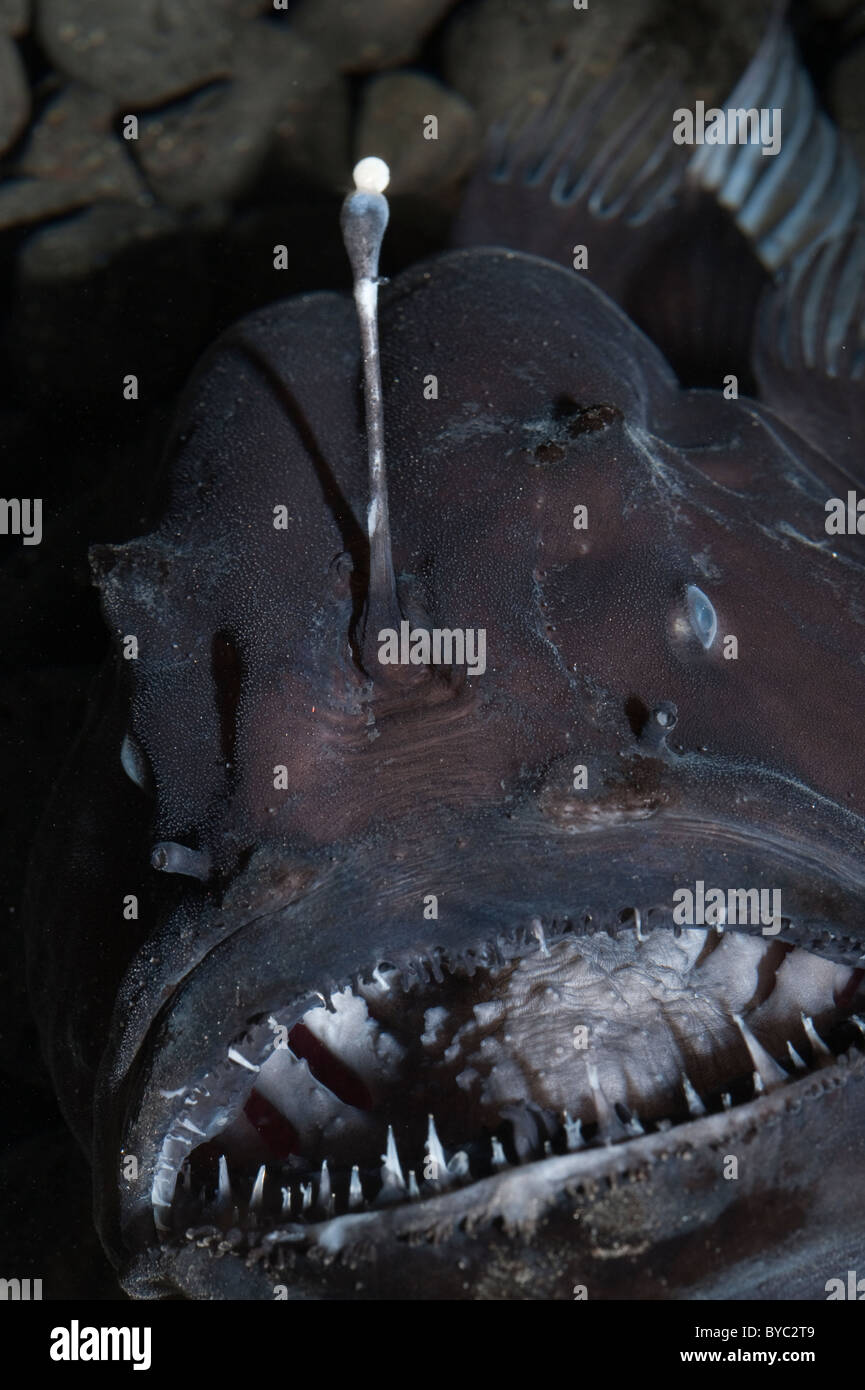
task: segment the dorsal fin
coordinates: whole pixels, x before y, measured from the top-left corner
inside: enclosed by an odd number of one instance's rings
[[[831,462],[833,472],[826,482],[835,492],[845,483],[863,486],[862,439],[865,421],[865,226],[855,223],[839,236],[821,240],[795,259],[786,274],[761,303],[755,338],[755,366],[760,398]]]
[[[368,674],[377,668],[375,647],[380,629],[398,628],[402,616],[397,596],[391,546],[384,441],[383,414],[377,315],[379,254],[389,215],[388,201],[383,195],[389,181],[389,168],[380,158],[362,158],[353,171],[355,190],[346,197],[341,211],[341,227],[354,278],[354,296],[360,330],[369,462],[369,498],[367,516],[369,547],[369,580],[360,633],[360,660]]]

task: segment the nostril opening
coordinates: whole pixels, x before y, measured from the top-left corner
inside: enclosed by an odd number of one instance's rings
[[[648,705],[636,695],[632,695],[625,702],[624,711],[632,732],[636,738],[640,736],[649,718],[650,711]]]

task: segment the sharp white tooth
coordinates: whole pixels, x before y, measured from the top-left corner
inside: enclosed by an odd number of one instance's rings
[[[787,1050],[795,1069],[800,1070],[807,1070],[806,1064],[794,1047],[791,1041],[787,1041]]]
[[[359,1176],[359,1169],[357,1165],[353,1165],[351,1172],[348,1199],[348,1205],[350,1210],[355,1210],[363,1205],[364,1198]]]
[[[544,1141],[543,1150],[545,1157],[551,1157],[553,1153],[551,1142],[548,1140]]]
[[[256,1210],[260,1209],[263,1199],[263,1192],[265,1176],[265,1166],[261,1165],[258,1171],[253,1187],[250,1199],[250,1210]]]
[[[627,1122],[625,1122],[625,1127],[628,1133],[634,1137],[638,1137],[645,1134],[645,1130],[636,1114],[632,1112]]]
[[[722,1104],[724,1109],[728,1110],[732,1108],[732,1099],[730,1093],[724,1092],[726,1093],[722,1093]]]
[[[172,1228],[170,1222],[170,1207],[158,1201],[153,1201],[152,1208],[154,1220],[157,1230],[163,1233],[170,1233]]]
[[[685,1073],[682,1073],[681,1078],[683,1091],[691,1118],[698,1118],[706,1115],[706,1108],[695,1088]]]
[[[382,1156],[381,1178],[382,1186],[375,1200],[377,1205],[401,1199],[405,1195],[406,1185],[400,1164],[392,1127],[388,1125],[386,1151]]]
[[[389,992],[390,986],[388,982],[381,973],[379,968],[377,965],[372,973],[372,977],[375,982],[383,992]]]
[[[809,1016],[803,1013],[801,1019],[805,1033],[818,1058],[834,1060],[831,1051],[816,1031],[813,1021]]]
[[[180,1126],[201,1137],[207,1137],[205,1131],[202,1130],[190,1120],[188,1116],[184,1116],[177,1122]]]
[[[326,1158],[322,1164],[318,1193],[318,1205],[327,1212],[331,1203],[332,1189],[328,1165]]]
[[[256,1074],[260,1069],[257,1065],[253,1064],[237,1050],[233,1047],[229,1047],[227,1055],[229,1060]]]
[[[227,1211],[232,1201],[232,1193],[227,1164],[226,1155],[220,1155],[218,1162],[218,1177],[217,1206],[220,1211]]]
[[[170,1206],[174,1196],[176,1181],[176,1175],[160,1172],[155,1179],[152,1190],[154,1201],[160,1201],[163,1205]]]
[[[302,1201],[302,1214],[306,1213],[312,1208],[313,1190],[313,1185],[311,1181],[301,1185]]]
[[[416,1175],[414,1170],[410,1170],[408,1177],[408,1196],[410,1200],[418,1199],[420,1195]]]
[[[493,1136],[491,1140],[492,1152],[492,1165],[494,1169],[498,1169],[508,1166],[508,1161],[501,1143],[497,1137]]]
[[[613,1143],[612,1123],[614,1112],[601,1086],[597,1069],[594,1063],[587,1061],[586,1066],[587,1076],[595,1107],[598,1126],[598,1136],[604,1144],[609,1145]]]
[[[547,958],[550,954],[542,924],[539,918],[533,918],[531,924],[532,933],[538,941],[540,949],[540,954]]]
[[[453,1155],[447,1166],[447,1170],[452,1177],[457,1178],[468,1177],[470,1172],[470,1167],[468,1155],[463,1151],[459,1151]]]
[[[392,1128],[389,1124],[387,1134],[386,1153],[382,1156],[382,1160],[389,1177],[391,1177],[404,1189],[406,1184],[401,1167]]]
[[[755,1097],[765,1093],[766,1089],[765,1084],[759,1072],[755,1070],[752,1074],[752,1077]]]
[[[428,1117],[428,1131],[425,1149],[427,1161],[424,1165],[424,1175],[426,1179],[427,1169],[431,1168],[431,1174],[427,1181],[447,1183],[449,1176],[446,1159],[436,1130],[432,1113]]]
[[[638,942],[644,942],[646,938],[642,931],[642,923],[640,910],[637,908],[633,908],[634,916],[635,935]]]
[[[850,1017],[850,1021],[854,1024],[864,1038],[865,1036],[865,1021],[856,1014],[852,1014]]]
[[[760,1082],[759,1093],[768,1092],[787,1081],[787,1074],[760,1043],[740,1014],[734,1012],[732,1016],[748,1049],[751,1060],[755,1069],[755,1076],[759,1076]],[[755,1080],[755,1090],[758,1089]]]
[[[564,1111],[563,1120],[566,1138],[566,1145],[569,1153],[584,1147],[580,1118],[572,1119],[567,1111]]]
[[[282,1206],[281,1210],[284,1217],[290,1217],[291,1213],[292,1197],[292,1190],[290,1186],[281,1187],[282,1202]]]

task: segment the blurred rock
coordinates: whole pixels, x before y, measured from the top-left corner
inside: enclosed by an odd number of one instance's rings
[[[417,55],[427,35],[453,6],[456,0],[375,0],[300,0],[290,11],[289,21],[294,33],[322,46],[340,70],[348,72],[371,71],[409,61]]]
[[[112,104],[109,98],[81,87],[69,86],[49,103],[13,164],[10,177],[0,185],[0,228],[60,214],[102,199],[141,200],[146,204],[151,199],[133,161],[112,129]]]
[[[28,121],[30,112],[30,94],[26,76],[16,45],[12,39],[0,34],[0,154],[12,145]]]
[[[472,109],[464,100],[437,81],[415,72],[399,72],[371,78],[364,91],[355,138],[355,159],[371,154],[384,158],[391,170],[391,191],[393,195],[433,193],[448,185],[457,183],[477,158],[480,143],[478,122]],[[424,138],[424,120],[431,114],[437,118],[437,139]]]
[[[22,34],[27,30],[30,19],[30,0],[0,0],[0,32],[18,36]]]
[[[243,19],[254,18],[263,13],[273,14],[273,0],[214,0],[216,7],[222,10],[227,14]]]
[[[157,199],[174,207],[183,207],[238,196],[254,176],[271,139],[274,102],[265,86],[256,87],[230,82],[192,95],[181,105],[142,119],[137,149],[140,164]]]
[[[145,412],[168,392],[178,389],[196,357],[212,335],[211,304],[216,291],[208,280],[203,252],[208,228],[199,218],[119,203],[105,203],[34,231],[22,247],[5,333],[15,350],[17,367],[24,377],[31,404],[51,403],[52,408],[101,413],[104,419],[120,417],[124,429],[130,412]],[[122,378],[128,372],[139,376],[140,403],[123,401]]]
[[[270,148],[278,146],[285,164],[317,175],[324,184],[345,180],[347,161],[348,100],[344,81],[314,49],[287,30],[264,25],[249,25],[241,32],[234,56],[234,77],[229,81],[195,94],[165,111],[142,117],[136,151],[147,178],[157,197],[175,208],[239,196],[255,177]]]
[[[445,28],[443,77],[475,107],[484,128],[499,120],[545,104],[567,73],[573,82],[570,104],[575,106],[598,79],[608,76],[628,51],[651,45],[654,75],[668,66],[681,73],[699,98],[724,99],[749,61],[763,34],[772,7],[771,0],[735,0],[713,7],[713,23],[708,25],[702,7],[676,6],[674,16],[667,0],[618,0],[615,5],[593,4],[586,10],[575,10],[570,0],[476,0],[458,11]]]
[[[37,16],[37,34],[51,61],[64,73],[112,97],[116,110],[130,110],[155,105],[230,74],[238,24],[235,6],[210,0],[89,0],[40,0]]]
[[[26,281],[54,281],[63,279],[82,279],[102,268],[120,252],[138,243],[146,243],[174,233],[178,228],[177,216],[167,209],[124,203],[110,203],[91,208],[68,220],[48,225],[29,237],[22,247],[19,259],[19,273]]]
[[[291,176],[300,175],[311,180],[323,188],[345,192],[350,184],[352,111],[349,91],[344,78],[334,71],[317,96],[303,90],[302,86],[284,92],[282,107],[275,129],[278,163]]]

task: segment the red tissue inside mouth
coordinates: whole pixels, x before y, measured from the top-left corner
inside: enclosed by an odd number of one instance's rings
[[[856,968],[851,971],[848,979],[843,989],[835,994],[835,1003],[839,1009],[849,1009],[853,1003],[865,974],[865,968]]]
[[[372,1098],[364,1082],[342,1062],[302,1023],[297,1023],[288,1036],[289,1045],[297,1057],[305,1059],[313,1076],[344,1103],[362,1110],[371,1110],[373,1105]]]
[[[276,1158],[286,1158],[292,1154],[301,1152],[299,1136],[289,1120],[268,1100],[253,1088],[244,1106],[244,1113]]]
[[[372,1110],[373,1100],[365,1084],[342,1062],[302,1023],[298,1023],[290,1032],[287,1040],[292,1051],[299,1059],[305,1059],[313,1076],[344,1103],[362,1110]],[[286,1116],[258,1091],[253,1088],[244,1106],[244,1113],[264,1141],[275,1158],[285,1158],[303,1151],[297,1131]]]

